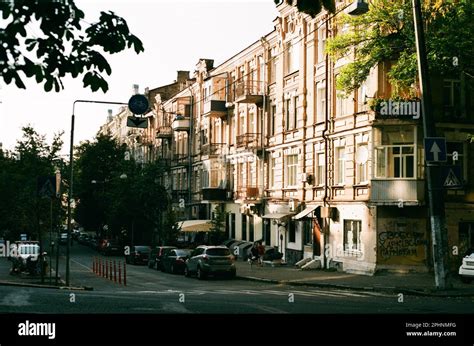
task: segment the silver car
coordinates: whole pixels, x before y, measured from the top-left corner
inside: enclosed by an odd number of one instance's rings
[[[223,274],[231,278],[234,278],[236,274],[236,268],[234,262],[234,257],[226,246],[198,246],[191,254],[185,265],[185,276],[189,277],[195,273],[198,279],[204,279],[209,275]]]

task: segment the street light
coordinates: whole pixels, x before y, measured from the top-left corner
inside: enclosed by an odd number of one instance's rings
[[[87,100],[75,100],[73,103],[73,107],[71,119],[70,147],[69,150],[70,169],[69,174],[69,184],[67,206],[67,236],[66,259],[66,285],[69,286],[70,280],[70,249],[71,227],[72,215],[71,210],[71,206],[73,195],[73,166],[74,160],[73,156],[74,136],[75,114],[75,107],[76,103],[93,103],[98,104],[121,105],[128,105],[128,103],[118,102],[99,101]]]

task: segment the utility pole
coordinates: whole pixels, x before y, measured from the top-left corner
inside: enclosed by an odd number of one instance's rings
[[[430,164],[426,163],[426,171],[430,217],[433,256],[436,288],[441,290],[447,288],[446,275],[446,265],[445,258],[447,249],[446,236],[444,201],[444,195],[440,181],[440,166],[437,164]],[[432,101],[427,58],[420,0],[412,0],[415,31],[418,67],[422,105],[423,128],[425,138],[430,137],[436,137],[436,132],[434,120],[432,112]]]

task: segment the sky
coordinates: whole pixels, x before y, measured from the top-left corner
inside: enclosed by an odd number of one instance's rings
[[[22,136],[21,127],[31,125],[50,142],[54,134],[64,130],[64,155],[68,152],[70,127],[73,102],[78,99],[118,102],[127,102],[133,93],[133,85],[138,83],[141,94],[147,86],[151,89],[174,82],[178,70],[189,70],[191,77],[199,58],[214,59],[215,67],[274,29],[273,21],[278,14],[273,0],[75,0],[76,5],[85,12],[85,24],[98,20],[101,11],[112,11],[126,20],[131,32],[142,40],[145,51],[138,55],[132,50],[106,56],[113,73],[106,78],[110,87],[107,93],[100,91],[94,93],[88,88],[83,88],[82,78],[64,78],[65,89],[59,92],[44,92],[42,85],[37,85],[34,80],[24,78],[27,89],[19,89],[13,84],[7,85],[0,79],[0,141],[4,149],[13,150],[17,141]],[[74,143],[93,139],[100,126],[106,122],[108,108],[116,114],[120,106],[98,105],[78,103],[75,108],[76,117]]]

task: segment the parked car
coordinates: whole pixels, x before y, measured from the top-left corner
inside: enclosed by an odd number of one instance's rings
[[[162,256],[164,255],[166,251],[174,249],[176,249],[176,247],[172,246],[157,246],[151,250],[149,258],[148,265],[149,268],[153,268],[157,270],[163,270],[161,263]]]
[[[203,246],[197,248],[190,254],[190,258],[186,261],[185,270],[185,276],[189,277],[194,274],[200,279],[204,279],[209,275],[224,274],[232,278],[236,276],[236,268],[234,262],[234,257],[226,246]]]
[[[235,247],[233,254],[237,257],[235,258],[240,258],[244,261],[248,261],[247,260],[249,256],[248,252],[249,252],[253,245],[253,243],[251,242],[243,242],[245,243],[241,243],[238,247],[238,255],[235,255]]]
[[[466,254],[459,269],[459,274],[462,282],[466,283],[470,283],[474,278],[474,249],[470,249]]]
[[[113,255],[121,255],[122,253],[120,245],[118,241],[111,239],[103,239],[100,243],[99,248],[99,252],[106,256]]]
[[[173,274],[182,273],[184,272],[185,264],[186,260],[190,257],[191,250],[185,249],[170,249],[172,250],[167,250],[161,259],[161,265],[165,272],[168,272]]]
[[[84,245],[86,245],[90,236],[89,235],[85,233],[81,233],[78,238],[78,240],[79,244]]]
[[[235,242],[230,244],[228,247],[232,254],[235,255],[236,251],[235,248],[244,243],[246,243],[246,241],[239,240]]]
[[[237,242],[237,240],[233,239],[228,239],[224,241],[221,245],[228,247],[235,242]]]
[[[276,247],[269,246],[265,246],[265,253],[263,257],[264,262],[265,261],[269,261],[278,260],[282,259],[283,255]]]
[[[126,263],[133,264],[133,265],[142,264],[147,264],[148,262],[149,257],[151,249],[149,246],[140,245],[138,246],[131,246],[130,249],[130,254],[126,255],[125,254],[125,259]]]
[[[67,233],[61,233],[59,239],[59,244],[61,245],[65,245],[67,244],[67,240],[68,236]]]

